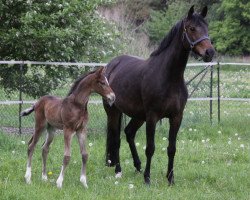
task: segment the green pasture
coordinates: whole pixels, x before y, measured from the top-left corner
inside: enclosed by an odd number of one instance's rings
[[[167,160],[168,131],[169,127],[167,118],[157,124],[156,137],[156,150],[152,161],[151,174],[151,187],[146,186],[143,182],[143,174],[135,173],[129,148],[124,133],[121,134],[121,163],[124,176],[120,179],[114,179],[114,168],[105,167],[105,162],[106,116],[102,104],[88,104],[89,115],[87,147],[89,155],[87,166],[88,189],[83,188],[79,180],[80,176],[81,158],[76,137],[72,143],[72,158],[66,173],[62,190],[57,189],[55,182],[60,172],[63,156],[63,136],[59,131],[52,145],[48,160],[48,166],[49,178],[48,182],[41,182],[41,146],[45,138],[44,134],[37,147],[34,155],[32,173],[32,185],[26,185],[24,178],[26,163],[27,142],[30,138],[34,125],[34,113],[22,119],[23,135],[18,135],[18,119],[19,105],[0,105],[0,199],[38,199],[109,199],[169,199],[173,200],[186,199],[203,199],[249,200],[250,196],[250,133],[249,129],[250,113],[250,101],[221,101],[221,120],[218,124],[217,100],[213,102],[212,124],[209,113],[209,101],[188,101],[185,109],[183,121],[178,135],[177,150],[175,160],[175,185],[169,187],[166,180]],[[221,95],[225,97],[250,98],[249,69],[245,68],[235,72],[235,68],[221,68]],[[137,132],[136,143],[144,170],[146,158],[145,152],[145,125]],[[208,97],[210,80],[208,71],[207,76],[194,94],[194,97]],[[69,84],[52,93],[58,96],[65,96],[68,90]],[[187,69],[185,74],[187,80],[197,73],[201,68]],[[213,85],[213,97],[217,95],[216,86],[217,78],[215,69]],[[18,100],[18,92],[10,95],[10,100]],[[2,89],[0,91],[1,100],[8,100]],[[197,80],[189,86],[189,91],[196,86]],[[100,96],[92,95],[91,100],[100,100]],[[124,116],[123,128],[130,119]],[[30,104],[23,104],[22,109],[29,108]],[[25,100],[33,99],[24,95]]]
[[[152,161],[151,178],[152,183],[150,187],[146,186],[143,182],[143,175],[135,172],[130,152],[124,135],[122,132],[121,157],[121,163],[123,171],[123,177],[120,179],[115,179],[114,174],[114,169],[106,167],[104,163],[105,155],[105,131],[100,131],[89,132],[87,146],[89,156],[89,160],[87,164],[87,174],[89,189],[84,189],[79,180],[81,164],[81,160],[77,139],[75,137],[72,143],[72,158],[66,172],[64,184],[61,190],[57,189],[55,182],[59,174],[63,156],[63,138],[61,134],[57,135],[52,145],[48,160],[48,171],[50,173],[48,182],[42,182],[41,177],[41,146],[44,139],[44,135],[41,139],[37,147],[34,155],[32,173],[32,185],[26,185],[24,178],[26,163],[26,159],[27,143],[30,138],[28,134],[20,135],[7,134],[4,132],[0,132],[0,193],[1,199],[113,199],[213,199],[245,199],[249,199],[250,193],[250,182],[249,178],[250,174],[250,154],[249,123],[249,117],[243,118],[239,121],[237,117],[232,116],[219,125],[199,122],[193,117],[193,121],[185,122],[180,130],[177,143],[177,151],[175,161],[175,177],[176,185],[169,187],[165,178],[167,167],[167,157],[166,150],[167,146],[168,126],[165,120],[161,126],[157,126],[156,141],[156,150]],[[144,153],[145,143],[145,129],[143,126],[139,131],[136,138],[136,143],[143,167],[144,169],[146,157]]]

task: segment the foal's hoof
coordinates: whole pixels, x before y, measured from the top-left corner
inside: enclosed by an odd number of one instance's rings
[[[42,174],[42,181],[47,182],[48,180],[47,175]]]
[[[25,180],[26,184],[31,184],[31,179],[27,179],[25,176]]]
[[[86,189],[87,187],[88,189],[87,180],[86,182],[86,177],[84,175],[80,177],[80,181]]]
[[[62,187],[62,184],[63,180],[61,179],[59,178],[61,177],[59,177],[56,182],[58,190],[59,189],[63,188]]]

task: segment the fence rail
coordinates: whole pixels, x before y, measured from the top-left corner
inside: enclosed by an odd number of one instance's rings
[[[192,85],[190,94],[188,100],[190,102],[205,102],[209,101],[209,112],[210,120],[212,123],[213,115],[213,103],[216,102],[217,106],[217,114],[218,122],[220,122],[221,112],[221,101],[228,102],[232,101],[237,102],[250,102],[249,94],[246,98],[238,97],[240,98],[234,97],[225,97],[221,96],[221,86],[223,85],[220,80],[221,80],[220,70],[225,68],[229,66],[236,67],[243,66],[250,67],[250,63],[245,63],[223,62],[212,62],[208,63],[187,63],[187,69],[198,69],[195,73],[188,77],[190,79],[185,83],[189,86]],[[23,76],[23,66],[27,65],[28,66],[35,66],[33,65],[42,66],[49,66],[64,67],[68,68],[72,66],[76,66],[82,68],[88,67],[90,69],[100,66],[106,66],[106,63],[87,63],[81,62],[77,63],[69,62],[49,62],[27,61],[16,61],[0,61],[0,70],[2,65],[10,65],[8,66],[16,65],[20,65],[20,76]],[[11,106],[18,105],[19,107],[18,111],[20,115],[23,105],[28,104],[33,104],[37,101],[33,100],[27,100],[23,99],[22,91],[20,88],[18,100],[10,100],[0,99],[0,105],[6,106],[13,105]],[[204,96],[200,97],[191,97],[199,88],[203,84],[204,80],[210,73],[209,80],[205,81],[209,88],[209,95]],[[103,102],[100,100],[90,100],[89,103],[94,105],[98,105]],[[19,131],[21,134],[22,120],[19,116]],[[212,90],[216,85],[216,91]],[[192,82],[195,82],[195,80],[199,82],[193,84]],[[214,73],[217,73],[217,77],[214,76]],[[22,81],[20,77],[20,84],[22,84]]]

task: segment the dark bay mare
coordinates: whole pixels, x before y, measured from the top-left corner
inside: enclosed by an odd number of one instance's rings
[[[120,144],[121,118],[123,112],[132,118],[125,129],[126,138],[130,148],[136,170],[141,171],[141,164],[134,141],[137,130],[146,122],[146,148],[145,152],[147,159],[144,174],[145,183],[150,184],[150,170],[151,160],[155,150],[155,130],[157,122],[163,118],[169,118],[170,129],[169,130],[169,145],[167,149],[168,161],[168,165],[167,178],[170,184],[174,184],[174,173],[173,169],[177,134],[182,121],[184,107],[187,101],[188,93],[183,76],[190,52],[191,51],[200,56],[206,62],[210,62],[215,52],[208,35],[208,25],[204,19],[207,13],[207,7],[204,7],[200,13],[195,13],[193,5],[189,11],[187,16],[176,24],[162,41],[158,48],[153,52],[149,58],[145,60],[137,57],[129,56],[125,55],[114,58],[107,66],[106,75],[112,88],[116,95],[116,101],[111,108],[104,101],[104,107],[108,117],[107,124],[107,136],[106,159],[107,165],[115,167],[116,177],[121,176],[121,171],[119,153]]]
[[[42,159],[43,163],[42,170],[42,179],[47,181],[46,163],[50,145],[53,141],[54,135],[56,129],[62,129],[64,133],[64,157],[60,175],[57,180],[57,187],[61,189],[63,181],[65,170],[70,161],[71,153],[71,141],[74,134],[76,132],[80,147],[80,152],[82,156],[82,166],[80,180],[85,187],[87,187],[86,174],[86,164],[88,157],[86,150],[85,143],[87,135],[86,131],[86,127],[88,120],[88,115],[87,106],[90,94],[93,92],[100,94],[110,106],[114,102],[115,96],[104,74],[104,66],[94,71],[82,76],[77,80],[75,82],[70,90],[67,97],[63,99],[48,95],[40,98],[35,105],[22,112],[20,116],[24,116],[28,115],[34,111],[35,113],[35,131],[29,143],[28,150],[28,156],[27,167],[25,177],[27,183],[31,183],[31,165],[33,153],[36,145],[44,129],[47,129],[47,137],[42,149]]]

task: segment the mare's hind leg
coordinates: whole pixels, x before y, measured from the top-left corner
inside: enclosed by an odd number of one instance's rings
[[[29,140],[28,152],[27,150],[28,157],[27,166],[25,175],[26,183],[30,184],[31,182],[31,166],[33,153],[36,145],[44,129],[46,124],[46,120],[45,120],[44,116],[36,115],[35,118],[36,118],[35,127],[35,131],[30,141]]]
[[[71,156],[71,143],[74,131],[74,130],[68,128],[64,128],[64,154],[63,163],[60,174],[56,182],[58,188],[61,188],[62,186],[63,181],[66,167],[68,166]]]
[[[173,184],[174,184],[174,173],[173,168],[174,162],[174,158],[176,150],[176,140],[178,131],[181,124],[182,118],[182,114],[181,114],[177,116],[169,119],[170,126],[169,133],[169,145],[167,149],[168,157],[168,165],[167,178],[170,185]]]
[[[106,158],[106,162],[108,166],[115,166],[115,169],[116,177],[120,177],[121,175],[120,159],[119,155],[120,143],[120,139],[121,123],[122,113],[114,106],[110,107],[108,104],[107,106],[104,102],[104,107],[107,114],[107,129]]]
[[[86,146],[85,144],[87,135],[87,131],[86,128],[82,128],[84,129],[77,131],[76,135],[77,135],[78,140],[80,148],[80,152],[82,156],[82,166],[80,178],[80,182],[82,183],[85,188],[88,188],[86,176],[86,165],[88,158],[88,154],[86,150]]]
[[[126,138],[130,148],[136,170],[140,172],[141,170],[141,162],[138,155],[134,140],[137,130],[141,127],[144,122],[145,121],[134,119],[136,118],[132,118],[129,123],[126,127],[125,130]]]
[[[46,166],[47,156],[49,152],[49,149],[50,145],[52,142],[54,138],[55,130],[55,128],[48,124],[47,131],[47,135],[46,140],[42,148],[42,159],[43,163],[42,170],[42,180],[47,181],[47,177]]]

